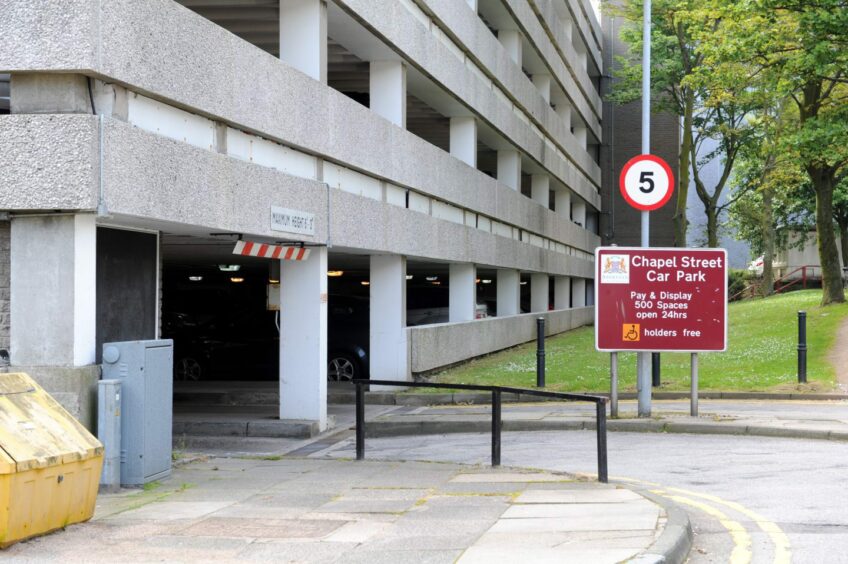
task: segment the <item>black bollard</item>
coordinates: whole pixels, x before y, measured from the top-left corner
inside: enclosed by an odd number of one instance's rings
[[[537,319],[537,355],[536,386],[540,388],[545,388],[545,320],[542,316]]]
[[[660,357],[660,353],[653,352],[652,355],[652,387],[659,387],[661,384],[661,376]]]
[[[806,311],[798,311],[798,383],[807,383],[807,349],[806,326]]]

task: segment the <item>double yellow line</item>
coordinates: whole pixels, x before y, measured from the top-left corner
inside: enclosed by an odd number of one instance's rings
[[[730,557],[731,564],[746,564],[751,562],[752,556],[751,548],[752,544],[750,535],[743,525],[716,507],[714,505],[723,506],[745,516],[755,523],[761,530],[767,534],[774,545],[774,564],[789,564],[791,560],[791,547],[789,539],[777,524],[738,503],[725,500],[716,496],[673,487],[664,488],[659,484],[624,478],[616,478],[616,480],[654,487],[650,492],[667,498],[675,502],[693,507],[713,517],[729,532],[734,544]],[[704,500],[711,503],[712,505],[698,500]]]

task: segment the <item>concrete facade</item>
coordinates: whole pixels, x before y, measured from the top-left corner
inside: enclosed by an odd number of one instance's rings
[[[10,74],[10,115],[0,115],[0,209],[10,213],[10,227],[0,228],[0,344],[9,343],[12,365],[95,371],[95,266],[97,226],[141,230],[169,240],[234,234],[246,240],[311,248],[306,264],[282,265],[281,303],[300,318],[295,326],[282,314],[280,347],[281,417],[326,422],[327,262],[365,257],[370,271],[370,371],[375,378],[399,379],[527,340],[519,286],[522,273],[533,279],[532,311],[545,312],[551,307],[548,288],[552,276],[556,294],[551,333],[592,322],[583,300],[562,297],[591,283],[594,251],[601,238],[587,217],[601,212],[601,168],[596,158],[602,125],[599,26],[582,2],[574,0],[508,0],[501,5],[447,0],[406,0],[381,4],[366,0],[299,0],[277,4],[180,2],[172,0],[74,0],[60,4],[12,0],[0,23],[0,75]],[[450,323],[406,328],[407,259],[450,265]],[[477,277],[481,271],[497,272],[498,319],[476,319]],[[294,233],[271,222],[271,207],[291,210],[310,218],[310,228]],[[423,344],[448,338],[477,344],[442,353]],[[51,275],[36,280],[48,263]],[[37,281],[38,294],[26,294]]]

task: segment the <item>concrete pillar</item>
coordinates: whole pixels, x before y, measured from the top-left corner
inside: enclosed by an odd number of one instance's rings
[[[281,0],[279,18],[279,37],[280,59],[322,83],[327,84],[327,13],[326,0]]]
[[[574,277],[571,282],[571,307],[576,308],[585,307],[586,303],[586,279]]]
[[[403,381],[410,380],[409,355],[406,327],[406,258],[398,255],[372,255],[370,259],[370,373],[372,379]]]
[[[470,8],[476,13],[478,9],[478,0],[466,0]]]
[[[571,204],[572,198],[570,189],[565,188],[555,191],[555,210],[557,214],[570,221],[571,219]]]
[[[532,76],[532,81],[534,85],[539,91],[545,101],[549,103],[550,102],[551,84],[551,76],[546,74],[536,74]]]
[[[476,307],[476,268],[474,264],[458,263],[449,265],[449,322],[471,321],[475,319]]]
[[[75,74],[12,74],[10,80],[10,113],[15,114],[92,114],[92,109],[86,76]]]
[[[515,190],[520,190],[521,186],[521,156],[519,152],[515,150],[499,150],[497,153],[497,180],[509,187]]]
[[[520,314],[520,274],[518,270],[506,269],[498,269],[497,274],[496,302],[497,308],[497,316],[501,317]]]
[[[402,128],[406,128],[406,66],[400,61],[370,61],[370,108],[376,113]]]
[[[555,104],[555,113],[562,118],[567,128],[571,128],[571,120],[572,108],[570,104],[566,101],[562,101]]]
[[[11,362],[13,366],[34,366],[79,367],[94,364],[96,341],[96,227],[94,214],[79,214],[31,217],[16,217],[11,224],[10,263],[11,270],[10,291]]]
[[[556,310],[567,309],[571,307],[571,278],[567,276],[556,276],[554,279],[554,306]]]
[[[474,168],[477,166],[477,129],[475,117],[450,117],[450,139],[449,144],[450,150],[450,154]]]
[[[575,125],[573,128],[573,133],[579,145],[584,149],[588,149],[588,132],[586,127],[582,125]]]
[[[550,176],[546,174],[535,174],[531,176],[531,199],[548,209],[550,200]]]
[[[586,203],[582,199],[578,197],[574,197],[572,200],[572,221],[586,228]]]
[[[513,61],[520,67],[522,64],[522,48],[521,33],[517,30],[499,30],[497,35],[499,40]]]
[[[303,419],[317,422],[321,431],[327,428],[327,264],[327,247],[311,248],[309,259],[302,261],[282,261],[280,282],[280,308],[283,313],[280,317],[280,419]]]
[[[530,281],[531,289],[530,294],[531,296],[531,312],[546,312],[549,308],[549,278],[547,274],[533,273]]]

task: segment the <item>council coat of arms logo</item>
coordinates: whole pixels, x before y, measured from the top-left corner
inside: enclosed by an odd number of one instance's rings
[[[629,260],[631,258],[627,255],[605,255],[602,260],[601,279],[601,283],[618,284],[629,284]]]

